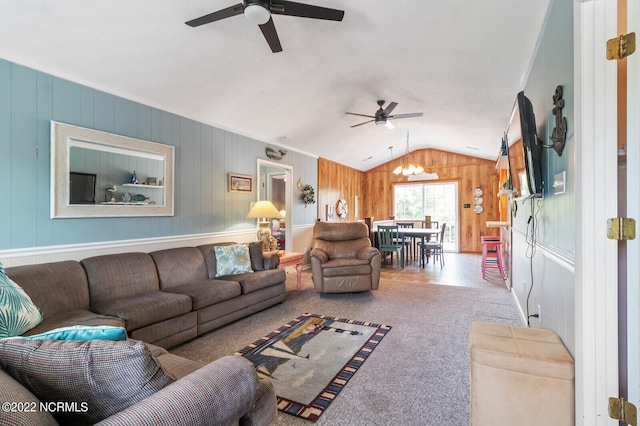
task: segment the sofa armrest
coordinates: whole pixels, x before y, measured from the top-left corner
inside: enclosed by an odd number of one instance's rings
[[[357,258],[365,260],[371,260],[375,255],[379,253],[378,249],[374,247],[368,246],[370,247],[363,247],[359,249],[356,255]]]
[[[278,252],[266,252],[268,253],[263,253],[263,257],[264,269],[266,270],[270,270],[277,269],[280,263],[280,256],[276,253]]]
[[[154,394],[120,412],[97,423],[102,426],[149,425],[167,426],[226,425],[232,424],[251,411],[255,403],[259,384],[257,375],[251,362],[239,356],[225,356],[172,383]]]
[[[329,258],[328,254],[323,250],[318,248],[313,248],[310,252],[310,257],[315,258],[319,260],[321,264],[326,262],[330,259]]]

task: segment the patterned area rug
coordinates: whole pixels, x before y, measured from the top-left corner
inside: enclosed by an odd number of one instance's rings
[[[277,397],[279,410],[312,421],[317,420],[390,330],[392,326],[313,314],[304,314],[236,353],[248,359],[254,364],[259,375],[268,378],[274,385]]]

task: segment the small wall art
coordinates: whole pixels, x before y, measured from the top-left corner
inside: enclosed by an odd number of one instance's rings
[[[228,173],[228,192],[244,193],[248,193],[252,192],[253,188],[253,180],[252,176],[233,173]]]
[[[334,206],[330,205],[325,205],[325,219],[327,222],[331,222],[334,221]]]

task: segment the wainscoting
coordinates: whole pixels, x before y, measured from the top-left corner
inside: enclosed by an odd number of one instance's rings
[[[547,245],[538,242],[533,253],[527,244],[526,236],[517,230],[512,231],[512,275],[511,279],[512,289],[518,303],[526,318],[527,312],[527,299],[533,278],[533,286],[528,301],[529,315],[537,314],[539,304],[541,308],[541,318],[530,318],[530,327],[550,329],[556,331],[571,354],[575,357],[575,295],[575,259],[571,258]]]
[[[256,230],[244,231],[219,232],[215,233],[139,239],[112,241],[97,243],[75,244],[18,249],[0,250],[0,260],[5,267],[45,263],[68,260],[80,260],[93,256],[126,252],[148,252],[170,248],[228,241],[243,242],[256,241]],[[311,245],[313,230],[313,225],[294,226],[292,231],[293,245],[293,251],[307,253]],[[310,263],[305,257],[305,264]]]

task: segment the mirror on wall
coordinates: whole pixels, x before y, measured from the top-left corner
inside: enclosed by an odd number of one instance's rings
[[[292,245],[291,238],[286,237],[291,234],[292,182],[292,167],[267,160],[258,159],[258,200],[268,200],[272,202],[276,208],[284,217],[283,219],[273,219],[271,228],[272,234],[278,242],[278,248],[291,251]]]
[[[51,218],[134,216],[170,216],[174,215],[173,196],[174,146],[166,145],[51,121]]]

